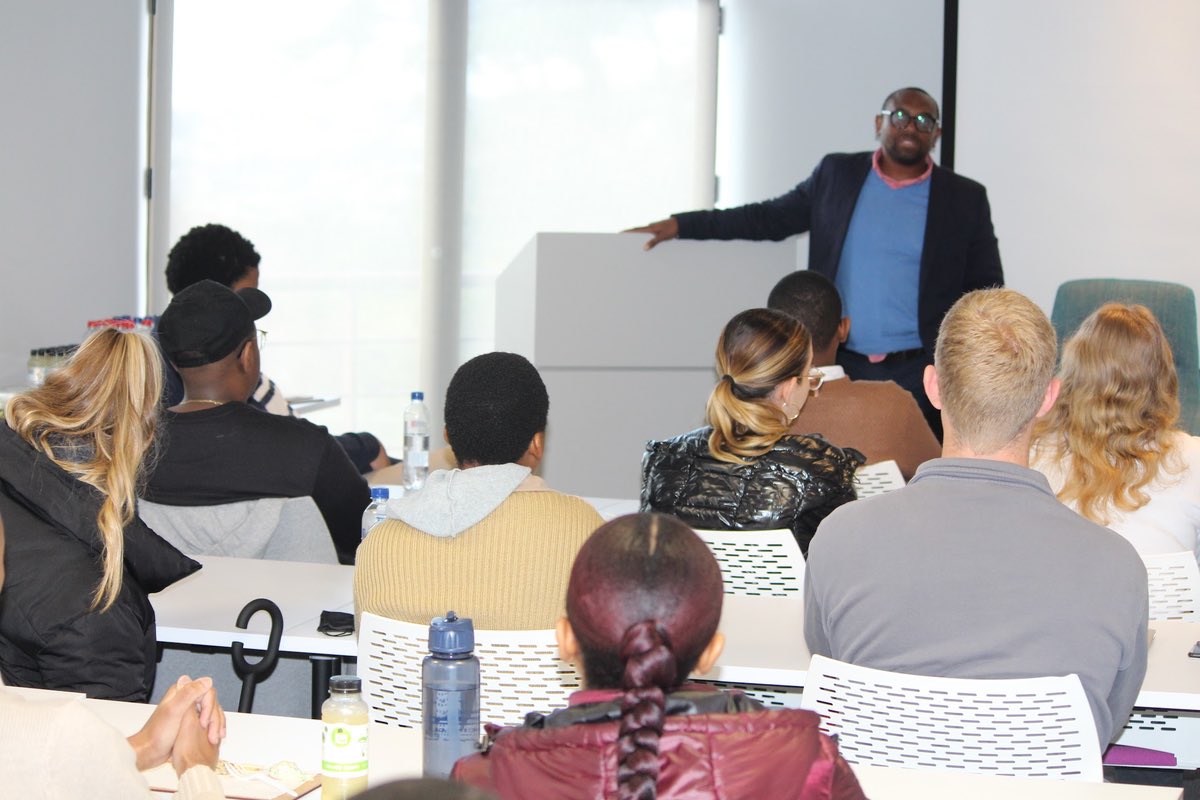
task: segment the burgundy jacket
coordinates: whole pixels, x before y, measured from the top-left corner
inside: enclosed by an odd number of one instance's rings
[[[848,764],[841,758],[833,741],[818,731],[818,716],[810,711],[788,710],[704,713],[718,704],[727,708],[750,708],[758,706],[742,696],[711,692],[679,692],[669,696],[666,721],[660,743],[660,773],[657,796],[663,800],[762,800],[866,800]],[[459,760],[452,775],[455,779],[490,791],[507,800],[511,798],[607,798],[617,796],[617,748],[619,709],[616,703],[591,703],[540,717],[534,714],[522,728],[506,728],[493,735],[487,752]]]

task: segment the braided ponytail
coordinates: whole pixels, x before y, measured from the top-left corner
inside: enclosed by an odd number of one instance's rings
[[[618,787],[620,800],[652,800],[656,797],[659,772],[658,746],[665,718],[665,690],[676,686],[676,658],[670,647],[669,638],[655,620],[644,620],[629,627],[621,641],[620,656],[624,664],[623,686],[625,693],[621,700],[621,715],[619,738],[617,742],[618,762]]]

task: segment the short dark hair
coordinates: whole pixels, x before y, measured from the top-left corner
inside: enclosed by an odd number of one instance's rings
[[[460,464],[494,465],[516,462],[524,454],[535,434],[545,431],[548,415],[549,401],[546,387],[537,370],[527,359],[515,353],[493,352],[472,358],[457,369],[446,391],[444,418],[449,442]]]
[[[235,231],[223,225],[211,224],[194,227],[180,238],[168,255],[166,269],[166,280],[169,291],[174,294],[202,280],[213,280],[228,287],[260,263],[260,256],[250,241]]]
[[[882,109],[887,108],[889,103],[894,103],[900,95],[909,92],[919,93],[925,95],[933,105],[935,117],[940,120],[940,108],[936,99],[927,91],[919,87],[911,86],[895,90],[887,96],[880,107]]]
[[[771,291],[766,304],[769,308],[786,313],[800,321],[809,332],[816,349],[821,350],[827,347],[835,336],[842,316],[842,302],[835,284],[822,274],[811,270],[801,270],[790,273],[780,280]]]

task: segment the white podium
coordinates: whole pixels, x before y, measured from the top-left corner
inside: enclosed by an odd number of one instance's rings
[[[645,253],[646,234],[537,233],[496,281],[496,349],[524,354],[539,370],[551,396],[546,453],[540,472],[554,489],[583,496],[632,498],[639,494],[641,457],[647,440],[666,438],[703,425],[705,404],[714,383],[714,350],[722,327],[739,310],[764,306],[771,287],[797,264],[796,239],[779,242],[670,241]]]

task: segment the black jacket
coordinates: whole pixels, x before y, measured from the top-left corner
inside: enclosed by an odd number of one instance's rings
[[[791,529],[805,555],[818,524],[836,507],[855,499],[854,472],[866,458],[856,450],[834,446],[817,435],[785,436],[766,455],[739,465],[711,457],[707,440],[712,429],[706,427],[660,442],[649,442],[643,459],[642,474],[641,510],[668,513],[701,530],[748,530]]]
[[[845,237],[862,187],[871,169],[872,152],[825,155],[810,177],[779,198],[725,210],[688,212],[674,215],[679,224],[680,239],[722,239],[781,240],[795,234],[810,232],[808,267],[835,281]],[[1004,278],[985,188],[981,184],[936,165],[932,173],[919,279],[918,328],[926,352],[932,357],[941,319],[958,298],[971,290],[1003,285]]]
[[[200,568],[200,564],[180,553],[137,518],[125,528],[123,585],[113,606],[104,613],[90,609],[93,593],[100,577],[101,538],[95,522],[102,498],[98,491],[66,473],[0,421],[0,513],[6,532],[5,579],[0,598],[0,671],[6,684],[85,692],[91,698],[148,701],[154,680],[156,661],[155,618],[147,593],[156,592]]]

